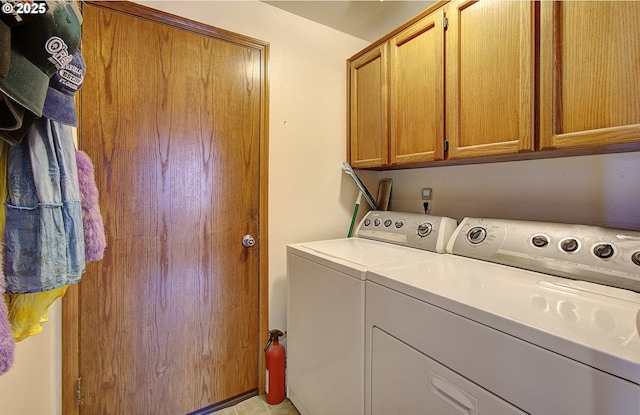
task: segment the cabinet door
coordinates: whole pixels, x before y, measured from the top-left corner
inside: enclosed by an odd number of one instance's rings
[[[441,10],[429,15],[390,40],[391,125],[390,144],[392,164],[402,164],[443,159],[444,155],[444,46],[443,15]]]
[[[350,62],[349,68],[350,86],[350,98],[348,122],[350,126],[349,154],[352,167],[357,168],[388,166],[389,154],[388,127],[388,88],[387,65],[387,43]]]
[[[447,66],[446,83],[447,87],[446,96],[447,137],[449,141],[449,159],[515,153],[533,150],[534,108],[534,91],[535,3],[526,1],[500,1],[482,0],[453,2],[446,6],[449,25],[447,31],[446,56]]]
[[[542,149],[613,145],[640,141],[640,2],[631,1],[543,2],[541,4],[540,89],[540,140]]]

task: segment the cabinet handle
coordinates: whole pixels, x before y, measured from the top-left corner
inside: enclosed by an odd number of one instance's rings
[[[466,415],[477,415],[478,400],[475,398],[469,395],[456,386],[450,383],[433,372],[429,371],[429,390],[454,409],[461,414]]]

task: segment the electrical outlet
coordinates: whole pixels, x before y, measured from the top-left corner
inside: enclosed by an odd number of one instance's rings
[[[423,202],[424,213],[427,214],[431,209],[432,189],[430,188],[423,188],[421,192],[421,195]]]
[[[430,188],[423,188],[421,193],[423,202],[424,201],[430,201],[432,198],[432,189]]]

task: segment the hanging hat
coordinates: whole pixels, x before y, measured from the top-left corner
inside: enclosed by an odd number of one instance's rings
[[[77,49],[80,42],[81,28],[78,18],[70,3],[66,1],[48,2],[48,10],[37,18],[18,25],[12,28],[11,33],[10,62],[8,72],[5,77],[0,77],[0,91],[38,117],[42,116],[42,112],[49,84],[49,80],[56,72],[72,60],[72,55]],[[6,45],[0,44],[0,48],[8,49]]]
[[[0,92],[0,138],[12,145],[20,143],[33,123],[38,117],[18,104],[10,98]]]
[[[72,61],[54,74],[50,81],[43,110],[43,116],[55,121],[73,126],[77,126],[77,118],[74,94],[81,88],[86,70],[86,66],[79,48],[73,55]]]
[[[13,47],[10,47],[10,63],[8,73],[6,77],[0,77],[0,91],[17,103],[38,116],[42,116],[42,110],[45,100],[49,81],[49,77],[36,66]]]
[[[16,103],[4,94],[0,93],[0,130],[6,130],[13,131],[22,127],[24,117],[25,109]]]
[[[10,56],[11,34],[10,27],[4,22],[0,20],[0,77],[6,77],[8,74],[10,63]]]
[[[0,138],[11,144],[19,143],[25,135],[28,128],[36,117],[29,111],[10,97],[15,96],[27,100],[29,95],[33,92],[37,103],[42,100],[41,94],[37,93],[38,89],[31,91],[25,87],[18,87],[20,76],[24,75],[22,79],[27,82],[29,76],[33,76],[34,81],[40,80],[40,84],[45,81],[46,76],[23,57],[14,61],[14,68],[11,64],[11,57],[13,53],[11,46],[11,32],[9,27],[4,21],[0,19]],[[27,66],[23,68],[19,67],[21,63]],[[4,91],[9,92],[10,96],[5,95]]]
[[[30,60],[50,77],[58,70],[62,68],[71,61],[73,53],[77,50],[81,39],[81,25],[70,1],[49,1],[47,11],[38,18],[13,27],[12,32],[12,44]]]

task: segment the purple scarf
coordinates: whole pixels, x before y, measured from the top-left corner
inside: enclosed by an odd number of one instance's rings
[[[14,360],[15,341],[13,337],[10,325],[8,321],[8,313],[6,304],[4,297],[6,283],[4,274],[2,271],[2,266],[0,266],[0,375],[2,375],[10,369]],[[1,253],[0,254],[0,265],[2,264]]]
[[[84,151],[76,150],[76,161],[77,165],[81,204],[85,243],[85,262],[96,261],[102,259],[106,245],[106,240],[103,221],[99,207],[99,193],[95,181],[93,164],[89,156]]]

